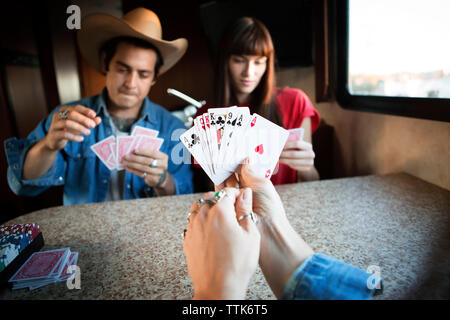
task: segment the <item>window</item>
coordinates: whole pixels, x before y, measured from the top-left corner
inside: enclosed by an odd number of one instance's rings
[[[334,35],[336,96],[339,103],[344,108],[445,121],[450,121],[450,42],[447,35],[450,30],[450,0],[376,0],[332,1],[336,29]]]

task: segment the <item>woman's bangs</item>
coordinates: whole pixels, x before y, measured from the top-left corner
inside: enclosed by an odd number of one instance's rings
[[[237,41],[233,47],[232,54],[243,55],[250,55],[270,57],[273,51],[273,46],[271,42],[267,39],[262,31],[254,29],[247,33],[242,34]]]

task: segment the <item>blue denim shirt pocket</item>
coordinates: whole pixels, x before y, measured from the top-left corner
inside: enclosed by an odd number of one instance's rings
[[[77,161],[83,159],[89,158],[93,158],[97,155],[93,152],[91,148],[91,145],[88,140],[88,142],[77,143],[75,142],[69,142],[64,149],[64,153],[66,154],[68,158],[74,161]]]
[[[94,189],[97,181],[96,176],[98,176],[98,172],[94,172],[93,169],[98,167],[96,164],[97,159],[95,153],[90,148],[91,143],[85,142],[81,143],[69,142],[62,152],[67,163],[67,167],[65,179],[65,201],[69,202],[66,204],[73,204],[69,201],[77,201],[73,203],[81,203],[80,199],[84,199],[83,202],[93,202],[96,194]]]

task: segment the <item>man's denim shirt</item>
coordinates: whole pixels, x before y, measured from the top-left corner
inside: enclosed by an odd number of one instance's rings
[[[61,106],[55,108],[47,118],[41,121],[26,139],[11,138],[5,141],[5,148],[9,165],[7,174],[9,186],[16,195],[34,196],[53,186],[64,185],[64,205],[70,205],[105,201],[110,181],[110,171],[93,152],[89,147],[113,134],[110,117],[107,112],[105,99],[107,92],[105,87],[101,95],[85,98],[66,105],[79,104],[94,110],[102,120],[81,143],[69,141],[63,150],[59,151],[56,159],[50,170],[42,177],[32,180],[24,180],[22,176],[24,160],[29,149],[46,135],[49,130],[53,115],[59,110]],[[192,174],[189,154],[178,138],[185,130],[183,123],[160,105],[155,104],[146,97],[138,121],[132,126],[140,126],[160,131],[158,137],[164,139],[160,151],[168,154],[168,171],[175,180],[175,194],[185,194],[193,192]],[[143,178],[129,172],[125,172],[124,187],[123,194],[125,199],[132,199],[155,196],[154,190],[145,183]]]
[[[379,274],[371,274],[363,270],[327,255],[320,253],[316,253],[304,261],[295,271],[285,286],[281,299],[285,300],[313,300],[317,299],[326,300],[365,300],[369,299],[374,295],[382,294],[383,288],[383,283]]]

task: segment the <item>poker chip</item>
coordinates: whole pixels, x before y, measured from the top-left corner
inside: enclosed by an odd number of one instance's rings
[[[0,244],[0,267],[1,271],[8,266],[19,254],[19,245],[16,245],[12,243],[3,243],[5,244]],[[2,268],[3,265],[3,269]]]
[[[43,237],[39,225],[34,223],[28,223],[26,224],[22,224],[4,225],[0,226],[0,286],[3,286],[8,280],[13,272],[16,272],[19,267],[29,258],[32,253],[38,251],[43,245]]]
[[[6,235],[0,236],[0,245],[9,244],[13,244],[17,246],[18,246],[19,252],[19,253],[25,249],[29,244],[31,242],[30,238],[28,234],[12,234],[10,235]]]
[[[26,224],[16,224],[5,226],[0,226],[0,238],[2,235],[21,234],[28,234],[30,238],[30,241],[32,241],[38,236],[41,231],[39,225],[35,223],[28,223]]]

